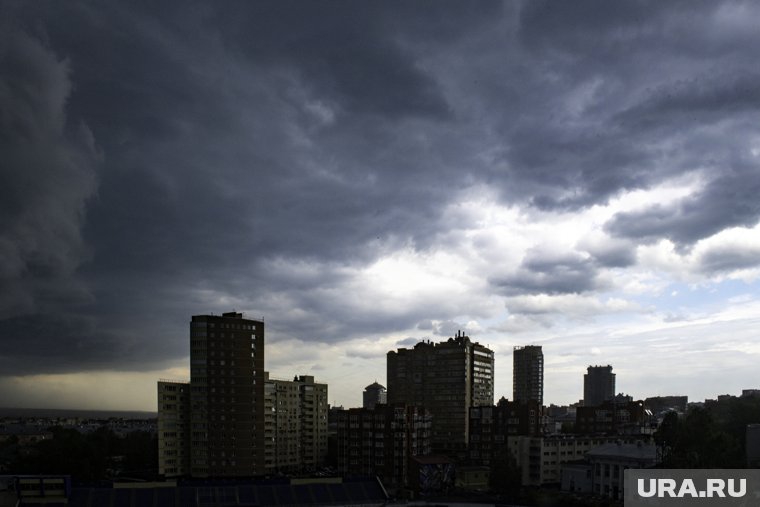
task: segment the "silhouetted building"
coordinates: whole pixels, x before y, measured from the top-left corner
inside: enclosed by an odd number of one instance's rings
[[[299,471],[302,466],[300,451],[301,433],[301,426],[300,422],[301,408],[298,384],[292,381],[273,379],[269,377],[269,373],[265,371],[265,466],[268,473],[285,473]]]
[[[158,381],[158,420],[157,425],[159,474],[166,477],[173,477],[190,475],[190,445],[191,441],[190,396],[190,386],[188,382]]]
[[[346,409],[342,406],[328,406],[328,449],[326,461],[326,466],[331,467],[337,467],[338,459],[338,443],[337,439],[339,414]]]
[[[652,413],[644,407],[643,401],[638,401],[619,404],[609,401],[597,406],[589,406],[577,407],[576,412],[575,433],[589,435],[603,434],[607,435],[628,434],[634,435],[647,431]]]
[[[193,315],[191,323],[191,475],[195,477],[239,477],[265,473],[264,416],[265,395],[264,358],[264,321],[244,319],[242,313],[231,312],[220,315]]]
[[[684,413],[687,411],[688,401],[688,396],[658,396],[644,399],[644,406],[650,410],[657,416],[666,412],[674,411],[680,413]]]
[[[746,464],[747,468],[760,468],[760,424],[748,424],[746,427]]]
[[[313,470],[326,462],[328,441],[328,407],[327,403],[328,389],[327,384],[315,383],[313,376],[296,376],[291,380],[273,379],[265,372],[265,415],[265,465],[268,473],[288,473]]]
[[[301,459],[304,467],[308,470],[313,470],[325,463],[328,447],[328,385],[321,383],[316,383],[313,376],[304,375],[294,378],[294,382],[298,383],[301,408],[300,422],[301,426]]]
[[[489,406],[471,407],[470,412],[469,461],[473,465],[490,466],[494,459],[499,459],[507,455],[508,449],[507,443],[508,438],[521,435],[528,436],[541,436],[541,408],[535,400],[524,402],[515,402],[501,398],[496,406]]]
[[[415,456],[424,456],[430,454],[431,415],[424,408],[402,404],[385,405],[379,404],[372,408],[356,408],[337,412],[338,422],[337,442],[338,446],[338,469],[345,474],[363,476],[379,476],[386,487],[393,491],[397,491],[407,486],[409,460]]]
[[[518,402],[537,401],[540,407],[543,403],[544,360],[541,346],[521,346],[514,347],[513,354],[513,399]]]
[[[286,473],[313,469],[324,464],[326,459],[328,435],[327,404],[328,388],[326,384],[316,383],[312,376],[297,376],[292,380],[271,379],[265,372],[266,379],[265,442],[266,468],[269,473],[276,472]]]
[[[388,404],[403,403],[427,408],[432,416],[432,445],[434,452],[465,457],[467,453],[469,416],[470,406],[493,405],[493,383],[494,353],[489,349],[471,340],[466,336],[458,332],[456,337],[440,343],[420,342],[411,349],[403,348],[387,353]]]
[[[587,372],[584,376],[584,406],[596,406],[615,397],[615,380],[616,376],[612,371],[612,366],[608,365],[606,366],[588,366]]]
[[[377,404],[387,404],[387,395],[386,388],[377,382],[375,382],[366,387],[363,393],[363,408],[373,408]]]

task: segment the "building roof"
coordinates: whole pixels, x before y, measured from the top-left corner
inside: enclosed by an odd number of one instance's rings
[[[590,450],[586,455],[590,458],[610,458],[633,459],[643,461],[655,461],[657,456],[656,446],[652,444],[646,444],[642,442],[638,442],[635,444],[626,444],[618,442],[618,443],[607,444]]]
[[[375,381],[375,382],[369,385],[364,389],[366,390],[385,390],[386,388],[382,385]]]

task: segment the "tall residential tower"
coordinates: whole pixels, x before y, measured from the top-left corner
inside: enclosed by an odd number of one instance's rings
[[[241,313],[229,312],[221,315],[193,315],[190,325],[191,343],[191,378],[190,382],[191,424],[191,475],[195,477],[224,477],[247,476],[264,473],[264,389],[265,385],[264,364],[264,321],[245,319]]]
[[[530,345],[519,347],[521,346],[514,347],[513,354],[513,400],[517,402],[537,401],[540,408],[543,403],[544,360],[541,346]]]
[[[587,372],[584,376],[584,406],[598,406],[607,401],[615,398],[615,380],[616,376],[612,371],[612,366],[609,365],[605,366],[588,366]]]

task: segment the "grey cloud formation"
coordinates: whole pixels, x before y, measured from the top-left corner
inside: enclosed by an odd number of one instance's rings
[[[465,328],[450,319],[491,311],[461,307],[474,299],[461,294],[443,294],[418,303],[389,304],[357,280],[357,273],[385,255],[404,249],[423,253],[437,248],[454,225],[444,218],[444,207],[485,187],[504,205],[546,213],[587,209],[631,190],[651,188],[665,179],[700,170],[709,176],[704,190],[681,201],[616,215],[605,227],[614,241],[578,246],[578,252],[530,252],[518,267],[488,280],[499,296],[586,293],[603,289],[602,271],[635,265],[635,245],[667,237],[686,247],[727,227],[757,224],[759,173],[751,148],[758,137],[756,54],[760,34],[741,23],[755,6],[726,3],[633,2],[613,6],[603,2],[401,2],[365,3],[255,2],[138,4],[73,2],[10,3],[1,10],[14,29],[2,31],[1,143],[3,184],[0,188],[0,331],[6,343],[3,372],[79,371],[89,369],[145,370],[187,355],[186,324],[191,314],[235,309],[266,317],[269,337],[331,343],[369,335],[419,329],[446,336]],[[705,270],[717,270],[715,262],[705,259]],[[523,303],[526,315],[538,311]]]
[[[757,222],[760,215],[760,202],[757,198],[760,187],[760,170],[754,165],[716,177],[702,192],[677,202],[657,205],[641,211],[619,213],[605,226],[610,233],[617,236],[652,241],[662,238],[668,238],[681,245],[690,245],[699,240],[711,236],[725,228],[738,226],[753,227]]]
[[[56,311],[56,306],[74,299],[87,298],[86,290],[77,283],[74,270],[90,255],[81,235],[85,206],[96,190],[98,156],[89,129],[82,123],[68,120],[65,108],[71,89],[69,64],[36,38],[8,23],[4,23],[0,43],[0,152],[2,156],[3,183],[0,187],[0,279],[3,289],[0,299],[0,318],[42,311]]]
[[[598,283],[596,279],[596,267],[593,261],[580,255],[547,255],[540,252],[528,252],[528,256],[523,261],[518,270],[513,274],[492,279],[492,283],[508,295],[525,294],[559,294],[587,292],[598,287]]]

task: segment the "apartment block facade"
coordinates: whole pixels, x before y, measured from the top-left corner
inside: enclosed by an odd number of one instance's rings
[[[586,375],[584,373],[584,406],[589,407],[597,406],[615,397],[615,384],[616,376],[612,371],[612,366],[609,365],[605,366],[588,366]]]
[[[266,374],[265,387],[265,466],[268,473],[287,473],[313,470],[325,464],[327,453],[328,431],[328,385],[315,382],[313,376],[297,376],[292,380],[275,379]]]
[[[190,471],[190,382],[158,381],[158,420],[157,425],[159,474],[168,477],[176,477],[189,475]]]
[[[367,476],[378,475],[386,487],[395,491],[408,486],[410,461],[412,457],[429,455],[431,451],[430,442],[432,421],[430,413],[424,408],[402,404],[383,405],[378,403],[372,408],[357,408],[338,411],[337,440],[337,458],[339,470],[344,474]]]
[[[522,474],[521,481],[523,486],[537,486],[553,484],[560,484],[562,477],[562,466],[571,462],[576,462],[585,458],[588,452],[603,445],[620,443],[625,444],[635,444],[641,440],[640,436],[634,437],[604,436],[563,436],[540,437],[520,436],[508,437],[508,448],[520,469]]]
[[[539,405],[543,404],[544,360],[541,346],[530,345],[528,346],[518,346],[513,348],[513,400],[520,402],[537,401]]]
[[[500,459],[507,455],[508,449],[508,438],[521,435],[526,436],[541,436],[541,408],[535,400],[527,402],[513,402],[503,398],[494,406],[487,406],[471,407],[470,412],[469,461],[470,465],[490,466],[495,459]]]
[[[458,332],[457,336],[440,343],[420,342],[410,349],[404,348],[388,352],[387,363],[388,403],[420,406],[429,410],[432,416],[432,447],[435,452],[462,457],[466,457],[469,431],[469,407],[493,404],[494,372],[494,355],[491,350]]]

